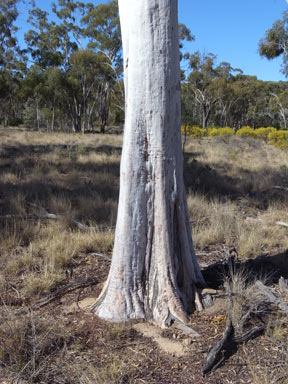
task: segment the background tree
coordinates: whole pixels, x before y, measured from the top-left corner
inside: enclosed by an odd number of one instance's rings
[[[20,2],[20,0],[0,0],[0,122],[3,122],[5,126],[8,126],[9,120],[14,123],[18,120],[18,115],[16,112],[17,98],[17,94],[22,77],[22,75],[26,68],[26,60],[17,42],[16,33],[18,29],[16,25],[18,14],[17,6]]]
[[[113,90],[113,86],[120,80],[122,73],[122,49],[120,28],[118,8],[118,4],[117,0],[113,0],[106,4],[100,4],[95,7],[91,4],[87,4],[86,9],[86,14],[81,20],[83,27],[83,34],[90,40],[86,48],[94,50],[99,53],[100,58],[102,54],[102,69],[105,75],[102,79],[101,93],[97,95],[99,102],[98,107],[98,111],[100,123],[100,129],[102,133],[104,133],[109,113],[109,103]]]
[[[283,61],[282,72],[288,77],[288,10],[283,13],[282,19],[276,21],[270,29],[266,31],[265,38],[261,39],[259,45],[259,49],[260,55],[265,57],[269,59],[273,59],[274,58],[282,55]]]

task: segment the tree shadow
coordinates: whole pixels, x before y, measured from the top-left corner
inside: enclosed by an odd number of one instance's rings
[[[274,187],[279,185],[288,187],[288,171],[286,167],[281,167],[277,170],[267,168],[258,172],[240,168],[237,169],[237,176],[227,176],[232,173],[226,164],[224,169],[218,163],[207,165],[197,160],[198,153],[185,153],[184,156],[183,170],[186,189],[190,192],[202,193],[210,199],[228,200],[226,199],[237,200],[240,198],[245,198],[250,206],[261,209],[266,209],[274,203],[288,203],[288,192],[284,189],[278,189]]]
[[[272,285],[278,283],[281,276],[286,279],[288,278],[288,249],[287,251],[272,255],[261,255],[253,259],[247,259],[249,260],[235,262],[234,267],[235,271],[244,271],[247,276],[247,281],[254,281],[258,279],[265,279],[265,285]],[[224,282],[228,275],[228,266],[226,262],[217,262],[203,269],[202,272],[208,286],[214,289],[218,289],[223,288]]]
[[[119,181],[120,163],[117,157],[121,152],[121,148],[107,145],[83,147],[78,145],[52,145],[33,145],[3,146],[1,152],[0,173],[2,177],[0,183],[0,211],[2,215],[30,213],[32,209],[29,203],[36,204],[51,213],[73,215],[87,223],[91,221],[101,224],[115,224],[116,211],[119,192]],[[98,154],[107,156],[107,162],[105,157],[94,160],[87,155],[87,160],[79,161],[79,154]],[[117,154],[115,158],[109,159],[110,154]],[[60,212],[55,211],[58,205]],[[65,214],[65,207],[68,208]]]

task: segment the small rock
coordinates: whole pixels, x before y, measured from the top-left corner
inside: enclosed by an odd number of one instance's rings
[[[184,339],[183,342],[184,345],[187,346],[191,345],[192,344],[192,340],[190,339]]]
[[[93,297],[89,297],[77,302],[73,303],[69,306],[64,307],[63,311],[65,315],[71,314],[77,311],[81,310],[85,311],[89,311],[90,307],[95,303],[95,298]]]

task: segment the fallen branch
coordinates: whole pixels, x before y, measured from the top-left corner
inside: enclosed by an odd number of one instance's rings
[[[43,307],[56,300],[68,293],[80,288],[85,288],[98,283],[98,280],[93,278],[89,278],[83,281],[77,281],[70,283],[63,287],[51,293],[47,296],[35,302],[31,307],[32,310],[38,309]]]
[[[288,188],[287,187],[279,186],[273,186],[272,189],[276,189],[286,191],[288,191]]]
[[[279,221],[277,221],[276,224],[277,225],[285,227],[288,227],[288,223]]]
[[[0,219],[5,219],[7,220],[12,219],[16,219],[37,220],[61,220],[66,219],[67,221],[67,217],[54,214],[50,213],[46,212],[48,213],[39,214],[35,214],[17,215],[19,214],[13,215],[12,214],[4,215],[0,216]],[[96,230],[100,229],[98,227],[94,227],[88,226],[74,219],[69,218],[68,220],[81,230],[89,231],[92,230]]]
[[[234,337],[234,341],[238,344],[241,344],[247,341],[255,336],[257,336],[263,333],[263,332],[266,328],[266,325],[265,324],[258,326],[254,327],[248,331],[243,335],[242,336]]]
[[[196,338],[200,337],[201,335],[194,330],[190,327],[185,325],[185,324],[181,322],[175,321],[172,325],[172,327],[180,330],[191,337]]]
[[[71,292],[77,289],[84,288],[98,284],[98,279],[89,278],[81,281],[76,281],[68,284],[65,286],[51,293],[45,297],[37,301],[29,307],[24,307],[19,309],[13,313],[14,316],[27,315],[29,312],[29,310],[37,310],[41,308],[58,299],[66,294]],[[0,323],[9,320],[9,316],[4,315],[0,317]],[[3,305],[7,306],[7,304],[3,301]]]

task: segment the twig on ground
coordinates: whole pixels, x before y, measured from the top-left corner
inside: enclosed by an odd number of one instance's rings
[[[111,262],[111,257],[108,256],[104,254],[98,253],[92,252],[94,253],[90,253],[87,255],[92,256],[99,257],[104,259],[110,262]]]

